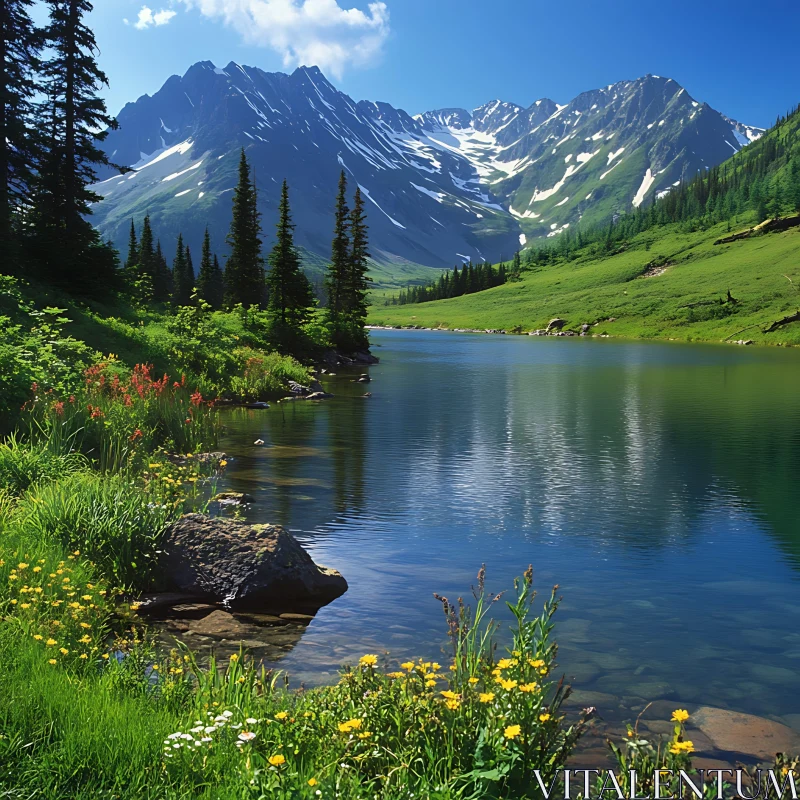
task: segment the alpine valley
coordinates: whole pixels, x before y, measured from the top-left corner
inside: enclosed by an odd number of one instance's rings
[[[762,134],[764,130],[741,124],[693,98],[673,80],[651,75],[585,92],[564,106],[543,98],[527,108],[497,99],[471,112],[456,108],[431,111],[415,116],[381,102],[355,101],[335,88],[316,67],[300,67],[289,75],[231,63],[223,69],[201,61],[181,76],[172,76],[154,96],[145,95],[119,112],[119,129],[111,131],[103,146],[114,163],[134,168],[124,176],[108,171],[94,188],[104,199],[94,206],[94,221],[105,237],[124,249],[131,221],[148,213],[168,252],[179,232],[197,253],[206,225],[220,246],[227,232],[240,149],[244,146],[255,173],[267,239],[277,212],[280,182],[286,177],[291,188],[297,235],[308,272],[320,275],[329,253],[336,179],[343,168],[368,199],[371,248],[378,274],[388,284],[424,279],[428,268],[450,267],[455,262],[508,259],[521,245],[556,235],[579,222],[596,223],[646,203],[704,170],[720,163]]]

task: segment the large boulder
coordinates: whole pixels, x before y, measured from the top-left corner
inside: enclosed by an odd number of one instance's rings
[[[165,533],[161,570],[164,590],[181,592],[221,604],[230,609],[247,609],[275,613],[314,611],[343,594],[347,589],[347,583],[338,571],[317,566],[292,535],[280,526],[266,525],[252,526],[241,522],[193,513],[184,516],[169,526]]]

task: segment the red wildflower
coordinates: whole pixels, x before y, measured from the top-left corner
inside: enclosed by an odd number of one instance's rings
[[[64,412],[64,405],[63,401],[59,401],[53,404],[53,409],[58,416],[62,416]]]
[[[70,404],[74,404],[76,401],[76,399],[74,395],[70,395],[68,400]]]
[[[185,420],[185,424],[191,424],[192,421],[190,417],[187,417]]]
[[[190,400],[191,405],[197,407],[203,403],[203,398],[201,393],[198,391],[191,395]]]
[[[129,437],[131,442],[134,442],[138,439],[143,437],[143,434],[141,430],[137,428],[131,436]]]
[[[38,389],[38,383],[34,381],[31,385],[31,391],[36,392]]]

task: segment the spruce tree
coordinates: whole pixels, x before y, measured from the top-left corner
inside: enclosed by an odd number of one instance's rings
[[[340,174],[336,204],[334,230],[331,259],[326,276],[325,285],[327,297],[327,316],[331,333],[331,337],[335,347],[347,347],[347,328],[348,290],[351,251],[349,235],[350,213],[347,204],[346,196],[347,184],[345,173],[343,169]]]
[[[139,249],[134,220],[131,219],[129,238],[128,254],[125,263],[125,268],[129,273],[135,270],[139,259]]]
[[[261,304],[264,292],[264,273],[262,251],[260,215],[257,209],[257,194],[244,149],[242,148],[238,172],[238,180],[233,199],[233,212],[231,226],[227,239],[231,252],[226,264],[225,279],[226,302],[230,307],[239,303],[245,306]]]
[[[140,301],[148,301],[154,299],[155,291],[156,265],[156,253],[154,247],[152,230],[149,215],[145,215],[139,242],[135,276],[132,280],[138,287],[136,293]]]
[[[350,351],[369,349],[369,342],[365,328],[368,306],[367,300],[371,279],[368,275],[369,262],[368,239],[363,197],[358,186],[355,192],[353,208],[349,219],[351,243],[350,248],[346,289],[347,346]]]
[[[33,170],[38,158],[37,137],[32,133],[36,87],[33,72],[37,62],[41,39],[33,24],[28,10],[34,0],[3,0],[0,4],[0,252],[6,269],[18,267],[20,258],[19,237],[20,213],[30,205],[30,192],[34,174]]]
[[[210,236],[208,228],[206,226],[201,253],[201,258],[197,282],[197,292],[200,297],[211,305],[211,293],[210,289],[212,278],[212,271],[213,269],[210,242]]]
[[[276,241],[268,257],[269,269],[267,273],[269,332],[272,341],[282,351],[297,354],[306,349],[302,327],[309,318],[314,301],[311,285],[301,268],[299,255],[295,247],[293,237],[294,226],[291,220],[287,182],[284,180],[282,187]]]
[[[172,301],[175,306],[184,306],[189,305],[192,288],[189,272],[190,266],[190,255],[184,246],[182,234],[179,234],[178,239],[176,253],[173,263],[172,271],[173,275],[173,282]]]
[[[157,241],[153,260],[153,299],[158,302],[165,303],[169,302],[172,295],[173,285],[173,279],[171,270],[163,253],[159,240]]]
[[[97,294],[112,287],[115,280],[115,258],[86,217],[91,214],[90,205],[102,198],[87,187],[97,181],[96,166],[110,166],[109,158],[97,145],[106,138],[109,129],[117,129],[117,121],[108,114],[98,90],[109,82],[96,63],[97,48],[93,31],[85,24],[84,17],[93,10],[91,0],[46,0],[49,11],[49,23],[44,32],[46,50],[49,56],[42,65],[43,89],[48,99],[43,124],[48,152],[39,165],[35,203],[36,209],[34,234],[39,244],[38,255],[44,274],[74,291]]]
[[[207,301],[215,311],[222,308],[224,297],[224,277],[216,254],[214,254],[212,267],[211,278],[209,285],[209,299]]]

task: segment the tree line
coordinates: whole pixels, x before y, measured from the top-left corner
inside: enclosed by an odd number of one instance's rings
[[[399,305],[412,304],[457,297],[464,295],[482,291],[502,285],[507,282],[520,279],[521,257],[517,250],[508,269],[503,261],[495,268],[491,263],[485,262],[474,264],[470,262],[461,264],[461,270],[456,264],[452,271],[444,271],[437,281],[433,281],[426,285],[411,286],[386,301],[388,305]]]

